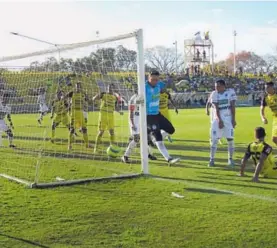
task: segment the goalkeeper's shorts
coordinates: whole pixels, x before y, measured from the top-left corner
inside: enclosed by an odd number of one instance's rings
[[[163,115],[170,123],[171,121],[170,114],[168,108],[166,109],[160,109],[160,111],[161,115]]]

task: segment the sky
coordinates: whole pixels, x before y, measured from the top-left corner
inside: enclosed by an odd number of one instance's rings
[[[230,52],[233,52],[233,30],[237,31],[236,43],[237,51],[246,50],[255,52],[260,55],[277,53],[274,48],[277,47],[277,2],[227,2],[223,1],[211,2],[143,1],[117,1],[83,2],[74,1],[60,2],[56,1],[46,2],[39,1],[27,2],[4,2],[0,0],[0,37],[1,41],[0,52],[0,57],[19,54],[49,48],[49,45],[26,39],[21,37],[10,35],[11,31],[59,44],[64,44],[87,41],[96,39],[96,31],[99,31],[99,37],[102,38],[131,32],[139,28],[143,28],[144,36],[144,48],[159,46],[174,47],[173,42],[177,41],[179,52],[184,52],[184,39],[193,38],[195,33],[199,31],[203,32],[210,31],[210,36],[215,46],[216,61],[226,58]],[[135,42],[120,43],[131,48],[135,48]]]

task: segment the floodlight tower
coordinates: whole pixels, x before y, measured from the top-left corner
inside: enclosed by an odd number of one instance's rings
[[[211,65],[211,70],[213,74],[214,72],[214,46],[212,40],[210,39],[208,34],[205,35],[204,39],[200,36],[200,32],[193,38],[184,40],[184,60],[185,68],[192,66],[194,67],[199,65],[201,69],[202,68],[206,65]]]

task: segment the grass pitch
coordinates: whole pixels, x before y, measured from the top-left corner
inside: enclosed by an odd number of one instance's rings
[[[149,247],[194,247],[213,248],[262,247],[273,248],[277,247],[277,181],[272,179],[263,179],[257,184],[251,183],[252,168],[249,164],[247,176],[243,178],[237,177],[238,167],[234,170],[226,170],[227,158],[227,144],[219,145],[215,168],[207,168],[209,157],[209,119],[204,113],[204,109],[181,110],[179,115],[171,114],[176,130],[173,143],[165,143],[171,154],[182,158],[181,163],[169,168],[158,153],[159,160],[150,164],[150,172],[157,177],[105,182],[43,190],[32,190],[0,178],[1,203],[0,208],[0,247]],[[122,172],[137,172],[141,169],[135,156],[132,166],[127,166],[117,161],[108,161],[106,155],[93,157],[91,149],[86,150],[78,143],[69,157],[66,148],[67,131],[63,128],[57,130],[56,136],[60,138],[54,146],[48,140],[51,129],[37,127],[35,115],[15,115],[13,119],[15,126],[15,143],[19,149],[0,148],[0,171],[21,177],[31,181],[35,178],[37,160],[40,162],[39,181],[52,181],[57,176],[68,179],[81,177],[110,175]],[[238,108],[237,112],[236,145],[235,161],[238,164],[248,143],[253,140],[253,129],[257,126],[261,125],[258,108]],[[127,142],[127,114],[123,120],[117,119],[124,128],[117,127],[118,140]],[[96,133],[96,113],[90,113],[89,136],[92,144]],[[272,126],[267,124],[266,129],[270,140]],[[49,115],[45,120],[45,125],[50,125]]]

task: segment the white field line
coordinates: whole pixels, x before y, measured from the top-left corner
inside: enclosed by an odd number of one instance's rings
[[[244,193],[239,192],[235,191],[225,190],[214,188],[209,188],[202,186],[204,185],[194,183],[186,182],[185,178],[184,180],[173,179],[161,178],[153,176],[152,178],[156,180],[165,181],[173,183],[183,183],[188,186],[195,187],[199,188],[200,189],[212,190],[220,192],[227,193],[235,195],[246,198],[257,199],[265,201],[277,203],[277,198],[264,196],[260,195]]]

